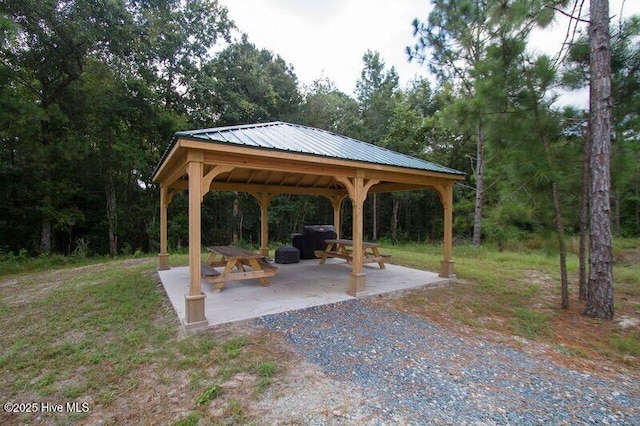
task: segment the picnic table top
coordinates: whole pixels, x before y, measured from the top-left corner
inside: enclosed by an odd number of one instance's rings
[[[207,248],[210,252],[218,254],[228,259],[230,258],[241,259],[256,259],[264,257],[262,254],[258,253],[238,247],[230,246],[208,246]]]
[[[328,239],[324,242],[330,244],[337,244],[346,246],[350,246],[353,245],[353,240],[345,239]],[[369,247],[380,247],[379,243],[369,242],[364,242],[363,240],[362,246],[366,248]]]

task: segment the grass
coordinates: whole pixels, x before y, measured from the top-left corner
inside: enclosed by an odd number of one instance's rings
[[[216,383],[214,383],[206,389],[204,393],[197,399],[196,404],[197,406],[201,406],[211,401],[221,395],[222,389],[220,385]]]
[[[0,379],[0,400],[9,401],[89,402],[91,411],[70,416],[50,414],[50,423],[92,423],[104,418],[106,423],[243,424],[257,420],[251,410],[251,402],[265,397],[267,389],[287,372],[289,356],[276,336],[260,330],[208,330],[186,334],[180,333],[178,321],[155,278],[156,258],[84,259],[61,260],[54,258],[0,259]],[[543,243],[510,244],[502,253],[489,245],[481,247],[457,246],[453,249],[458,280],[450,285],[409,292],[399,298],[380,298],[378,302],[446,325],[465,324],[474,334],[487,330],[549,343],[561,357],[586,359],[595,356],[627,368],[639,369],[640,333],[635,329],[622,329],[613,322],[594,320],[581,316],[581,304],[575,299],[577,260],[570,256],[572,309],[561,310],[557,256]],[[635,240],[617,240],[615,272],[616,315],[636,316],[640,306],[640,244]],[[440,245],[408,244],[398,245],[384,244],[384,252],[391,254],[394,263],[421,269],[438,270],[442,254]],[[186,253],[171,256],[171,265],[187,264]],[[19,420],[0,412],[0,425]],[[20,417],[19,422],[32,423],[34,418]]]
[[[54,288],[22,303],[7,304],[5,294],[6,317],[14,319],[5,323],[0,342],[7,350],[0,360],[3,369],[19,376],[21,380],[13,383],[13,391],[17,390],[26,383],[43,383],[40,377],[43,369],[54,369],[60,380],[72,374],[71,370],[79,365],[90,366],[84,374],[84,384],[70,383],[63,387],[63,391],[73,397],[72,389],[85,388],[99,389],[107,393],[114,378],[122,375],[142,362],[150,340],[165,342],[155,333],[168,324],[155,325],[153,321],[162,305],[162,299],[153,286],[144,284],[150,279],[142,272],[145,266],[123,270],[111,269],[93,272],[92,282],[87,283],[82,275],[71,277],[63,283],[54,283]],[[38,387],[38,393],[48,392],[55,381],[47,380],[44,386]],[[157,356],[162,350],[159,344],[148,356]]]
[[[58,254],[41,255],[34,257],[28,256],[26,250],[22,250],[18,255],[11,253],[0,253],[0,277],[15,274],[46,271],[48,270],[86,266],[122,259],[126,259],[131,257],[94,256],[88,257],[84,255],[77,255],[65,256]]]
[[[271,383],[271,379],[276,372],[277,368],[277,364],[273,361],[268,361],[262,363],[258,365],[256,369],[259,379],[256,384],[256,391],[259,393],[263,392]]]
[[[580,314],[584,304],[577,300],[577,283],[578,261],[574,253],[568,256],[568,267],[570,282],[571,307],[568,311],[560,309],[560,279],[557,253],[550,242],[537,240],[510,243],[507,250],[501,252],[489,244],[478,247],[467,245],[454,247],[455,268],[458,279],[453,285],[412,292],[398,300],[397,307],[443,323],[458,322],[475,328],[492,330],[547,342],[560,348],[571,348],[560,352],[588,357],[596,353],[614,362],[620,362],[627,366],[640,367],[637,350],[640,345],[640,336],[636,331],[619,329],[614,322],[593,320]],[[614,287],[617,318],[626,315],[638,317],[637,313],[640,307],[640,242],[636,239],[615,239]],[[384,245],[384,251],[392,254],[394,263],[420,269],[438,270],[442,254],[440,245],[401,244],[396,246]],[[577,246],[577,242],[570,242],[570,250]]]
[[[186,335],[179,333],[178,322],[155,278],[156,257],[138,259],[111,260],[106,263],[84,262],[80,268],[71,268],[69,264],[47,269],[40,259],[33,260],[39,272],[16,273],[17,268],[5,267],[1,270],[12,271],[0,276],[0,319],[2,326],[0,337],[0,376],[4,386],[0,387],[0,400],[9,401],[90,402],[91,410],[71,418],[62,413],[52,423],[69,422],[93,423],[108,413],[112,422],[144,423],[147,413],[143,412],[151,399],[158,408],[166,403],[163,396],[178,389],[177,403],[187,415],[173,420],[187,424],[197,419],[207,423],[224,423],[227,415],[241,421],[248,411],[239,405],[243,394],[259,397],[255,389],[264,390],[269,384],[264,375],[273,359],[283,358],[275,353],[280,350],[273,340],[246,335],[226,337],[213,335],[207,331]],[[243,376],[247,382],[230,390],[225,389],[225,382]],[[226,407],[221,413],[211,414],[207,405],[218,401]],[[135,414],[119,412],[123,406],[139,406]],[[0,424],[15,422],[7,413],[0,413]]]
[[[640,357],[640,335],[637,331],[632,333],[623,335],[619,334],[615,334],[610,337],[610,341],[612,346],[614,347],[616,351],[623,355],[631,356],[636,357]]]
[[[536,340],[542,338],[547,338],[553,335],[552,325],[549,320],[549,315],[526,308],[519,308],[514,311],[515,319],[513,327],[513,330],[515,334],[531,339]]]

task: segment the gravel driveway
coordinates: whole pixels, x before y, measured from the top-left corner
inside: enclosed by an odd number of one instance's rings
[[[317,365],[324,373],[349,389],[359,389],[364,395],[356,418],[367,424],[506,424],[520,425],[541,424],[607,424],[640,425],[640,385],[634,378],[609,371],[602,375],[569,369],[537,354],[526,341],[518,348],[477,336],[461,334],[407,314],[385,308],[365,299],[344,302],[263,317],[256,320],[258,325],[282,334],[309,363]],[[305,423],[350,423],[350,413],[339,413],[340,420],[305,419]]]

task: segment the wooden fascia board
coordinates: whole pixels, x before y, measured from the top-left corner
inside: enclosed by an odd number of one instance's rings
[[[162,179],[162,176],[167,174],[167,169],[171,167],[170,164],[175,161],[176,154],[180,148],[179,141],[175,143],[158,168],[158,169],[154,175],[152,180],[155,182],[160,183]]]
[[[364,170],[368,178],[378,178],[382,180],[392,180],[399,179],[403,182],[415,182],[427,178],[438,178],[444,180],[464,180],[464,175],[449,174],[417,169],[409,169],[400,167],[323,157],[313,155],[271,150],[260,148],[250,148],[221,143],[186,140],[182,139],[178,141],[186,148],[199,149],[204,151],[204,162],[210,164],[217,164],[234,165],[241,168],[258,169],[307,174],[354,176],[357,169]],[[396,173],[397,178],[389,179],[389,173]]]
[[[436,174],[432,172],[423,172],[419,170],[415,170],[411,169],[411,173],[404,169],[400,172],[390,169],[382,172],[380,171],[366,171],[366,178],[371,179],[377,179],[383,182],[411,185],[422,187],[432,187],[438,185],[445,185],[454,181],[464,180],[464,176],[444,174]]]
[[[184,151],[177,151],[174,155],[166,159],[161,170],[160,169],[154,178],[154,182],[158,182],[163,186],[168,187],[172,187],[174,183],[187,173],[186,172],[188,161],[187,153]]]

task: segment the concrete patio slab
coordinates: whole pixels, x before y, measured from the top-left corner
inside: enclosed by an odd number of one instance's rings
[[[342,259],[330,259],[323,265],[319,265],[317,260],[302,260],[296,264],[274,264],[278,269],[278,273],[270,279],[270,286],[262,287],[258,279],[228,282],[221,293],[213,293],[213,285],[202,280],[202,290],[205,295],[205,313],[209,326],[249,319],[271,314],[307,308],[314,306],[339,302],[354,298],[346,294],[351,266]],[[379,269],[378,264],[364,265],[366,275],[366,292],[362,297],[448,282],[448,279],[440,278],[436,273],[412,269],[386,263],[386,269]],[[188,291],[188,267],[177,267],[157,272],[180,321],[185,318],[185,295]]]

